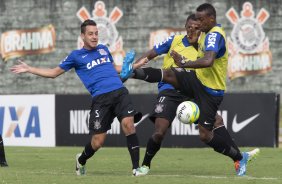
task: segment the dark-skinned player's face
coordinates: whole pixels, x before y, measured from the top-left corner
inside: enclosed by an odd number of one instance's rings
[[[195,15],[197,20],[199,24],[199,27],[201,31],[207,33],[213,26],[214,20],[214,16],[211,15],[209,16],[206,11],[200,11],[202,12],[197,11]]]
[[[82,32],[81,37],[84,43],[84,48],[88,49],[92,49],[96,48],[96,47],[98,43],[98,30],[97,26],[89,25],[85,27],[85,33],[83,33]]]
[[[199,29],[199,23],[197,21],[190,19],[186,22],[185,28],[187,33],[187,37],[190,44],[192,44],[197,43],[198,39],[199,36],[201,31]]]

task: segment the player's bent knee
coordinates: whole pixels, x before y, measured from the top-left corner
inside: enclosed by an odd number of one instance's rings
[[[175,74],[172,70],[168,69],[164,70],[163,71],[163,80],[173,80],[171,79],[176,78]]]
[[[102,147],[104,142],[104,141],[99,140],[95,139],[97,140],[92,140],[91,144],[94,151],[95,149],[96,151]]]
[[[165,69],[167,70],[163,70],[163,79],[162,81],[172,84],[175,88],[179,88],[178,80],[177,79],[176,75],[173,70],[169,69]]]
[[[199,136],[201,141],[205,143],[208,143],[210,139],[209,139],[207,135],[203,134],[199,134],[201,135]]]
[[[127,118],[123,118],[121,123],[123,131],[125,134],[125,135],[129,135],[135,133],[136,131],[135,132],[134,122],[133,124],[134,120],[133,117],[125,117]]]
[[[106,136],[106,133],[100,133],[102,134],[97,134],[93,135],[91,141],[91,145],[94,150],[97,150],[103,146]]]

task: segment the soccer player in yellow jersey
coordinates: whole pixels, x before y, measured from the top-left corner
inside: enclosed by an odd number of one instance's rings
[[[148,172],[151,167],[151,162],[153,158],[160,149],[163,140],[167,130],[171,125],[175,117],[175,113],[176,109],[180,103],[184,101],[190,99],[186,96],[185,96],[175,89],[172,85],[165,82],[159,82],[158,87],[159,92],[155,106],[153,111],[150,116],[150,120],[155,123],[155,129],[153,134],[148,140],[145,154],[141,168],[145,176]],[[160,55],[165,54],[163,61],[162,69],[168,69],[171,67],[177,67],[173,59],[170,54],[171,51],[174,50],[191,60],[197,60],[197,54],[198,40],[199,34],[189,31],[192,29],[192,25],[196,23],[195,13],[187,17],[185,28],[188,35],[174,35],[169,37],[164,41],[160,43],[155,45],[152,49],[145,53],[142,57],[137,60],[137,63],[142,60],[147,60],[147,62]]]
[[[194,24],[191,31],[197,31],[198,28],[202,33],[199,39],[198,54],[198,59],[194,61],[191,61],[183,55],[179,54],[176,50],[169,53],[179,67],[178,69],[173,68],[164,70],[151,68],[141,68],[134,71],[134,78],[141,79],[150,82],[155,82],[162,81],[171,84],[187,96],[194,99],[200,109],[200,116],[198,122],[200,137],[202,141],[211,147],[217,152],[230,157],[235,162],[235,169],[238,176],[244,176],[246,173],[247,163],[259,153],[259,148],[249,152],[241,152],[230,136],[222,121],[219,122],[215,119],[218,108],[222,101],[226,88],[226,74],[228,58],[228,49],[226,43],[226,37],[223,28],[216,21],[216,12],[214,7],[211,4],[205,3],[196,8],[196,17],[198,24]],[[196,70],[186,70],[182,68],[193,68]]]

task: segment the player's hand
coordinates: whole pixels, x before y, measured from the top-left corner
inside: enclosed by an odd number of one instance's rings
[[[183,57],[179,54],[173,50],[170,52],[171,57],[173,58],[176,65],[180,67],[184,66],[183,65],[182,61],[183,63]]]
[[[20,63],[16,65],[15,65],[10,68],[10,71],[17,74],[22,73],[28,72],[30,67],[24,62],[22,61],[24,60],[18,59],[20,60],[16,60]]]
[[[144,66],[148,65],[149,61],[150,60],[146,57],[144,58],[142,58],[136,61],[137,62],[133,65],[137,65],[133,67],[135,68],[133,69],[139,68],[143,66]]]

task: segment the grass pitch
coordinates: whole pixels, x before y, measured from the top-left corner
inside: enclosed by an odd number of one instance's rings
[[[282,148],[261,148],[261,152],[258,158],[248,165],[247,176],[243,177],[239,177],[235,175],[233,163],[229,158],[218,154],[209,148],[190,149],[172,148],[162,148],[156,156],[152,163],[152,167],[149,175],[141,177],[131,177],[131,162],[127,148],[103,148],[96,153],[94,157],[89,160],[87,164],[87,176],[76,176],[75,171],[75,155],[82,151],[83,147],[67,147],[45,148],[15,147],[6,147],[5,150],[9,167],[5,168],[0,168],[0,184],[8,184],[12,183],[21,184],[77,184],[81,183],[86,184],[90,183],[99,184],[139,184],[152,184],[156,183],[161,184],[183,184],[187,183],[196,184],[213,184],[234,183],[247,184],[251,183],[262,184],[268,183],[275,184],[282,184]],[[142,161],[144,153],[144,147],[140,156]],[[250,149],[242,148],[242,152]]]

